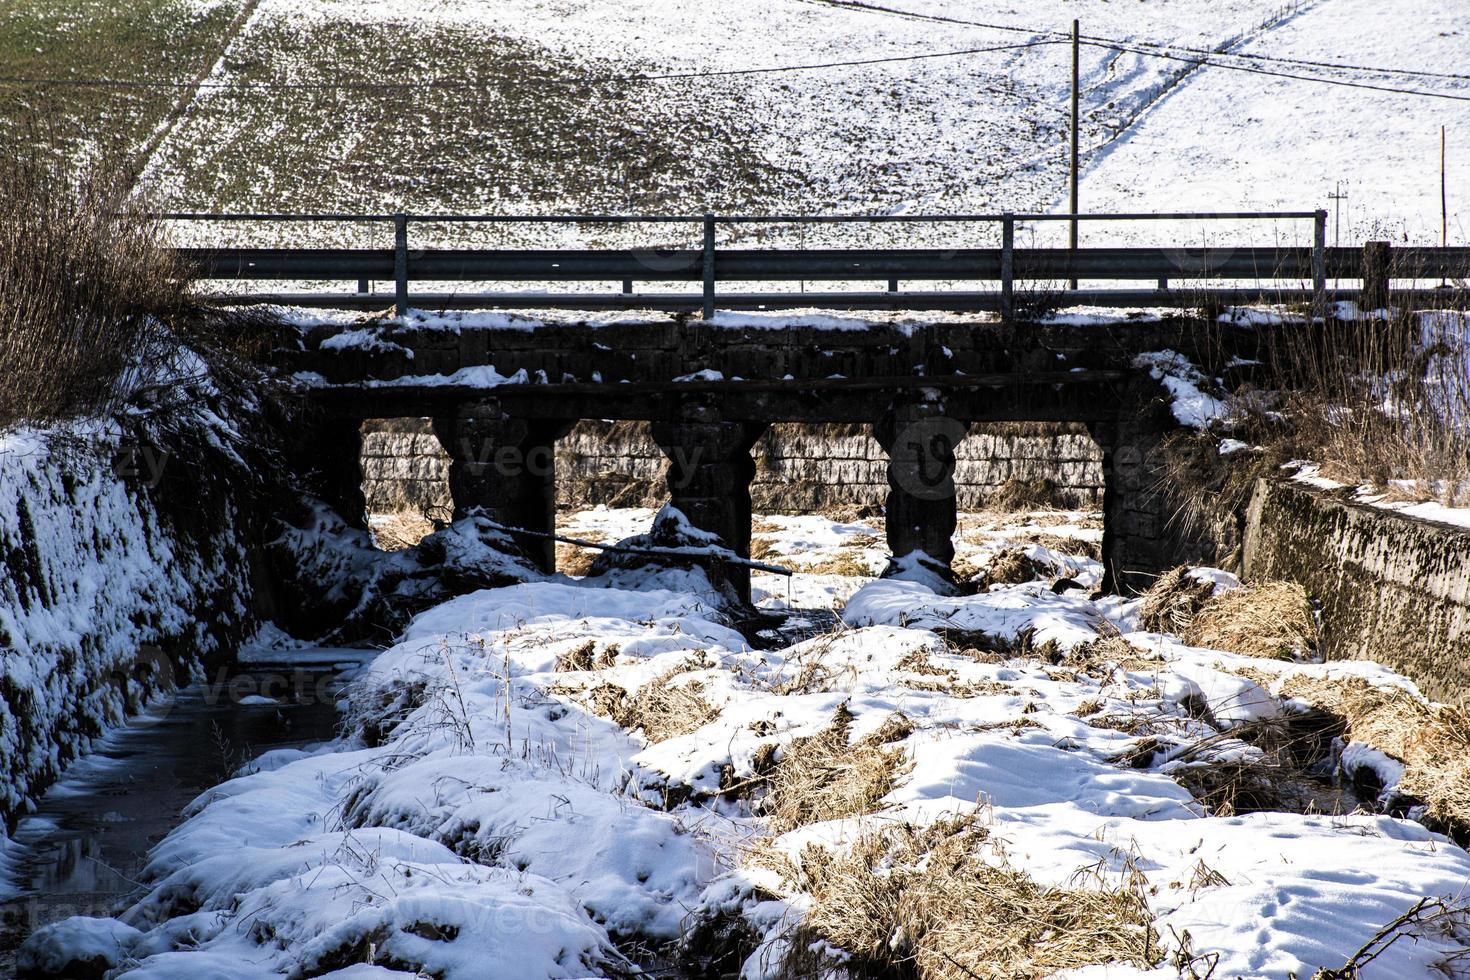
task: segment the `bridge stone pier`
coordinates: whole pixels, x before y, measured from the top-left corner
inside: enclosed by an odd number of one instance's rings
[[[456,520],[477,512],[506,526],[534,533],[513,537],[543,571],[554,571],[554,542],[547,536],[555,531],[555,441],[570,428],[570,422],[515,417],[506,411],[497,398],[461,401],[452,415],[433,417],[434,432],[450,458],[449,487]]]
[[[1136,361],[1140,353],[1175,350],[1206,369],[1258,353],[1254,332],[1189,318],[1086,324],[1028,324],[979,320],[865,322],[859,318],[741,318],[729,326],[678,316],[551,323],[502,315],[465,314],[432,321],[409,318],[291,328],[274,355],[279,366],[305,380],[327,431],[341,435],[365,419],[429,418],[451,461],[451,492],[457,516],[478,509],[504,525],[544,534],[554,529],[555,441],[580,419],[645,420],[666,457],[670,500],[695,525],[743,556],[750,554],[752,447],[767,427],[776,422],[865,423],[888,455],[887,536],[896,572],[907,557],[947,577],[956,522],[955,451],[976,422],[1072,422],[1085,424],[1103,451],[1106,587],[1132,593],[1180,560],[1213,560],[1206,543],[1188,540],[1171,520],[1177,506],[1162,478],[1162,444],[1177,427],[1164,386]],[[351,438],[329,459],[338,504],[361,511]],[[555,551],[546,537],[523,535],[520,541],[543,568],[551,569]],[[749,577],[742,570],[729,578],[739,595],[749,598]]]

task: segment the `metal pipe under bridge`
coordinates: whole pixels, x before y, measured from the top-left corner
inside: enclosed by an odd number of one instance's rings
[[[699,311],[709,320],[716,310],[821,309],[996,312],[1009,319],[1028,309],[1085,306],[1190,308],[1258,303],[1309,304],[1315,316],[1325,317],[1332,300],[1353,300],[1372,310],[1403,300],[1418,306],[1464,306],[1470,267],[1470,247],[1392,247],[1373,241],[1358,249],[1326,246],[1327,211],[1119,214],[827,215],[717,215],[685,216],[386,214],[167,213],[154,216],[167,221],[245,224],[389,224],[395,233],[393,248],[179,248],[176,254],[206,281],[355,283],[355,291],[226,292],[209,297],[225,303],[375,309],[391,301],[399,317],[412,306],[430,309],[534,309]],[[1129,222],[1302,222],[1311,225],[1311,246],[1099,247],[1016,247],[1017,228],[1042,223]],[[549,249],[419,248],[410,241],[414,225],[490,225],[699,226],[703,245],[693,248]],[[999,225],[999,248],[732,248],[718,245],[721,226],[894,224]],[[597,283],[621,283],[618,292],[445,290],[442,284]],[[855,283],[885,282],[886,290],[806,292],[805,283]],[[802,291],[722,291],[723,284],[802,282]],[[638,284],[698,284],[698,291],[639,292]],[[1077,279],[1125,283],[1117,288],[1066,289]],[[1354,289],[1329,288],[1329,281],[1360,281]],[[374,291],[376,283],[392,283],[391,295]],[[437,290],[414,290],[416,283],[440,284]],[[991,288],[952,288],[956,284],[985,283]],[[1410,290],[1392,291],[1393,282],[1410,283]]]

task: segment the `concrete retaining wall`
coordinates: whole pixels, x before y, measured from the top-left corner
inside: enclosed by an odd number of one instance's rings
[[[882,504],[887,492],[886,457],[866,426],[780,424],[772,427],[753,448],[758,470],[752,493],[757,509],[802,513],[837,505]],[[1101,505],[1103,479],[1101,451],[1081,426],[1030,424],[996,424],[975,430],[959,447],[956,473],[961,509],[978,509],[1010,480],[1051,480],[1059,499],[1072,506],[1092,508]],[[560,503],[580,506],[599,503],[653,506],[666,498],[663,483],[666,459],[650,437],[647,423],[583,421],[557,444]],[[450,508],[446,481],[448,461],[425,421],[401,419],[367,423],[363,447],[364,483],[369,509],[375,512],[416,511],[442,517]]]
[[[1324,652],[1330,659],[1371,659],[1413,678],[1429,698],[1464,706],[1470,704],[1470,529],[1438,524],[1347,501],[1336,494],[1289,481],[1259,481],[1248,514],[1243,567],[1248,579],[1286,579],[1300,583],[1322,606]]]

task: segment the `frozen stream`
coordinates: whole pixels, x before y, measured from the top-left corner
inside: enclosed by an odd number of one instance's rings
[[[41,800],[37,812],[21,821],[14,838],[20,849],[11,855],[9,881],[23,893],[0,905],[0,976],[13,976],[15,947],[35,928],[73,915],[104,916],[115,913],[133,893],[151,847],[179,823],[181,811],[197,796],[266,750],[300,747],[334,737],[338,716],[335,696],[365,651],[307,651],[293,651],[290,664],[253,664],[231,679],[184,687],[143,716],[104,739],[95,752],[75,763]]]

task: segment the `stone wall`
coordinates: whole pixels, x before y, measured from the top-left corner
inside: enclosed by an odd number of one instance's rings
[[[886,457],[867,426],[780,424],[770,428],[752,450],[758,468],[752,493],[757,510],[803,513],[838,505],[881,505],[887,493]],[[1050,481],[1059,503],[1093,509],[1101,504],[1103,479],[1101,452],[1080,424],[996,423],[977,427],[959,446],[956,477],[960,509],[979,509],[1011,481]],[[583,421],[557,443],[558,494],[561,504],[656,505],[667,497],[663,484],[666,458],[651,439],[647,423]],[[450,509],[447,487],[447,458],[424,420],[399,419],[367,422],[363,447],[364,487],[370,511],[384,513],[408,510],[443,517]]]
[[[256,559],[261,536],[236,446],[214,449],[221,439],[213,426],[185,424],[161,437],[138,428],[80,426],[0,435],[0,838],[72,761],[92,749],[96,741],[151,701],[154,711],[166,711],[168,702],[154,700],[187,681],[201,679],[227,660],[255,624],[263,567]]]
[[[1258,482],[1248,513],[1243,566],[1248,580],[1285,579],[1298,582],[1321,604],[1324,652],[1331,659],[1367,659],[1377,661],[1414,679],[1429,698],[1463,706],[1470,705],[1470,535],[1470,530],[1402,516],[1380,508],[1349,502],[1337,494],[1281,479]]]

